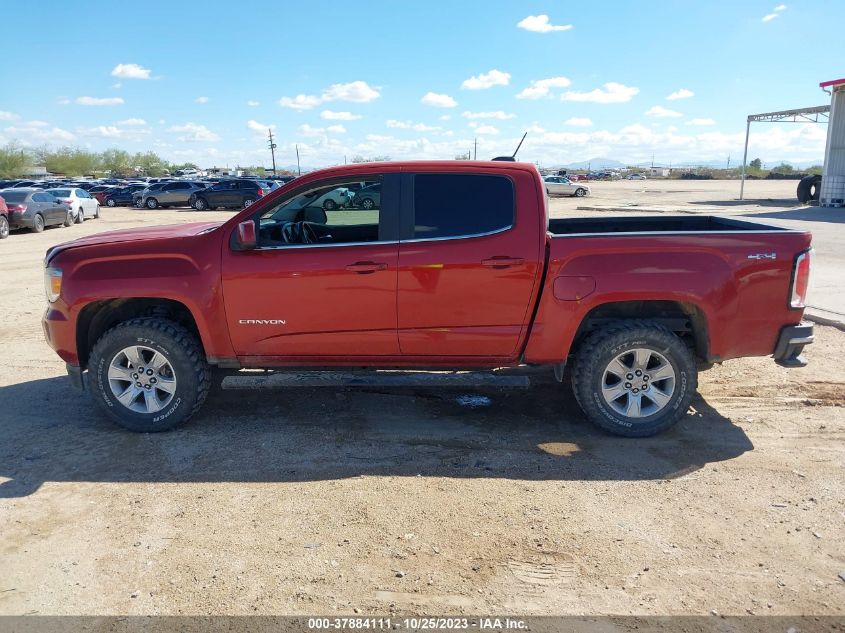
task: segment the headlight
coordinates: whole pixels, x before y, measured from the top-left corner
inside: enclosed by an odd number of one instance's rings
[[[45,274],[44,278],[45,282],[45,289],[47,300],[51,303],[56,301],[60,296],[62,281],[62,270],[58,268],[50,267],[45,269]]]

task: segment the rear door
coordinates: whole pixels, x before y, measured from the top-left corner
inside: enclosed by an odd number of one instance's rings
[[[542,266],[540,215],[542,202],[538,200],[536,182],[527,172],[495,170],[487,173],[420,173],[407,175],[403,181],[403,205],[402,236],[399,254],[398,303],[399,340],[402,354],[412,356],[511,357],[516,354],[521,335],[530,318],[531,299]],[[521,214],[516,213],[519,199]]]

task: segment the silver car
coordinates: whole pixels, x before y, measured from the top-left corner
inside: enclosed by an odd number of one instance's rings
[[[590,187],[580,182],[573,182],[564,176],[547,176],[543,178],[548,194],[576,196],[579,197],[590,195],[591,191]]]
[[[200,183],[189,181],[175,181],[162,184],[158,183],[140,192],[136,197],[137,204],[152,210],[159,207],[180,206],[186,207],[190,206],[189,201],[192,194],[206,187],[208,183]]]

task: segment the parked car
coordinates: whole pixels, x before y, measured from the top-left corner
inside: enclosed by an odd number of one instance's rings
[[[340,367],[473,369],[546,365],[561,382],[569,365],[576,399],[588,418],[605,431],[633,438],[663,432],[685,416],[696,390],[699,367],[737,357],[770,355],[783,367],[803,366],[802,349],[813,340],[813,325],[802,321],[810,270],[811,233],[729,218],[703,216],[548,219],[544,183],[534,165],[524,163],[439,161],[355,164],[312,172],[223,221],[139,228],[85,237],[52,247],[45,258],[45,282],[49,307],[42,320],[47,342],[58,352],[76,386],[86,386],[106,415],[130,430],[147,432],[168,430],[196,413],[209,393],[213,366],[226,369],[288,367],[328,369]],[[381,181],[384,198],[378,211],[357,214],[329,213],[312,203],[347,182]],[[489,375],[491,383],[512,376]]]
[[[10,229],[8,208],[4,198],[0,195],[0,239],[4,239],[8,237]]]
[[[381,207],[381,183],[377,183],[361,188],[355,192],[351,201],[351,206],[368,210]]]
[[[184,206],[185,207],[190,206],[190,197],[196,192],[205,188],[204,183],[185,181],[173,181],[162,183],[160,187],[152,188],[148,188],[140,192],[140,205],[150,209],[155,209],[159,207]]]
[[[61,202],[70,207],[74,216],[74,221],[81,224],[85,219],[94,218],[99,218],[100,214],[100,206],[99,202],[83,189],[77,188],[54,188],[45,190],[55,197]]]
[[[645,180],[647,179],[645,175],[637,173],[638,174],[632,174],[628,176],[629,181],[630,180]]]
[[[218,207],[237,208],[244,208],[250,206],[269,191],[268,186],[256,180],[240,179],[224,180],[211,186],[196,191],[191,194],[189,202],[190,206],[197,210],[214,209]]]
[[[74,221],[73,214],[69,206],[62,203],[51,194],[38,190],[17,188],[4,190],[0,194],[5,200],[8,211],[9,224],[11,229],[27,228],[35,232],[42,232],[46,226],[58,225],[71,226]]]
[[[109,207],[130,206],[134,204],[137,194],[147,188],[147,184],[134,184],[123,187],[117,187],[107,192],[104,198],[104,204]]]
[[[547,194],[575,196],[579,197],[588,196],[591,192],[590,186],[584,184],[571,182],[567,177],[559,176],[547,176],[543,178],[546,188]]]

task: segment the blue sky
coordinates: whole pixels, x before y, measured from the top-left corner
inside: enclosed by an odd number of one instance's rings
[[[530,132],[519,158],[547,165],[574,162],[600,156],[631,162],[683,163],[710,160],[740,161],[747,114],[829,103],[818,82],[845,76],[845,39],[824,26],[845,24],[845,3],[840,0],[667,2],[459,1],[396,2],[382,1],[236,4],[231,2],[54,2],[47,11],[35,2],[4,2],[4,17],[17,34],[39,34],[44,46],[7,46],[0,63],[4,87],[0,104],[0,142],[152,150],[173,161],[193,160],[204,166],[269,164],[265,129],[272,125],[278,140],[277,164],[295,163],[294,145],[299,144],[304,165],[333,165],[355,155],[449,159],[469,149],[477,137],[479,158],[511,152],[524,130]],[[823,156],[825,125],[754,125],[750,153],[768,162],[817,160]]]

